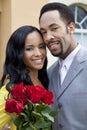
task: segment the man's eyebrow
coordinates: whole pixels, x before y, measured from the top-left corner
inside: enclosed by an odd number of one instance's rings
[[[57,26],[59,24],[54,23],[49,26],[50,27]]]
[[[53,24],[49,25],[49,27],[57,26],[59,25],[55,23],[51,23]],[[41,27],[40,30],[44,30],[45,29]]]

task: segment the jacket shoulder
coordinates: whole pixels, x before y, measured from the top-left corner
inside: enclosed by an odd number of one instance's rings
[[[48,69],[47,71],[48,73],[48,77],[50,74],[51,76],[53,72],[57,69],[58,65],[58,59],[55,63],[54,61],[54,65],[53,63]]]

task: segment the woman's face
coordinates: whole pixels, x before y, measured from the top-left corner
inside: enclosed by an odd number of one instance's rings
[[[25,42],[24,53],[24,63],[29,70],[39,70],[43,68],[41,67],[43,67],[46,56],[46,47],[42,38],[40,34],[36,31],[33,32],[27,35]]]

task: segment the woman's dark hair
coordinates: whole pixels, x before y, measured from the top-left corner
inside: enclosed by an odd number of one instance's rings
[[[41,16],[45,13],[49,11],[51,11],[55,10],[59,11],[60,15],[60,16],[67,24],[67,26],[70,22],[74,22],[74,15],[68,6],[62,3],[54,2],[50,3],[48,3],[42,7],[40,12],[39,21],[40,21]]]
[[[33,85],[33,84],[28,74],[29,73],[26,69],[23,59],[24,49],[25,44],[25,40],[28,34],[33,32],[36,31],[42,36],[41,32],[35,27],[33,26],[29,26],[25,25],[27,26],[23,26],[19,28],[14,32],[13,33],[8,41],[6,49],[6,57],[4,65],[4,71],[1,79],[0,88],[3,84],[4,86],[4,82],[6,78],[9,78],[9,82],[6,87],[9,91],[11,89],[9,88],[11,84],[17,84],[21,82],[24,82],[25,85]],[[39,77],[38,77],[44,86],[45,87],[47,88],[48,87],[48,83],[47,70],[46,71],[47,65],[47,57],[46,57],[44,65],[42,69],[40,70],[39,71]]]

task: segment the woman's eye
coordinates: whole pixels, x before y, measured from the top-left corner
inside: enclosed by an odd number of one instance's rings
[[[33,50],[33,48],[27,48],[24,50],[29,51]]]

